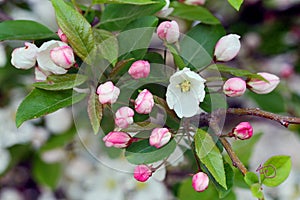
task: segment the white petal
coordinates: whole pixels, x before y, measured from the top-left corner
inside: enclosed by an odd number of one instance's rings
[[[17,48],[13,50],[11,57],[11,62],[13,66],[19,69],[28,69],[33,67],[34,66],[35,66],[38,49],[34,44],[26,42],[24,47]]]
[[[53,48],[63,46],[67,46],[67,44],[63,42],[59,41],[52,40],[42,44],[42,45],[39,49],[37,57],[37,61],[40,68],[45,71],[49,71],[55,74],[63,74],[67,73],[67,70],[63,69],[65,68],[60,67],[53,62],[50,56],[50,52]]]

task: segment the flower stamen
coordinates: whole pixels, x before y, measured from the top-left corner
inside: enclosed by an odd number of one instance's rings
[[[179,84],[181,89],[181,92],[189,92],[191,87],[191,82],[187,80],[184,80],[183,82]]]

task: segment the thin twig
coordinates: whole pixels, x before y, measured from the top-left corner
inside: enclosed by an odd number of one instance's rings
[[[300,124],[300,118],[295,117],[285,116],[280,115],[265,111],[261,110],[257,108],[244,108],[246,109],[240,108],[228,108],[226,112],[229,114],[242,115],[251,115],[261,117],[279,122],[282,125],[286,127],[290,126],[288,125],[291,124]]]
[[[233,150],[229,142],[224,138],[220,138],[220,140],[223,146],[227,152],[232,161],[233,166],[237,167],[242,173],[244,176],[248,171],[247,169],[239,159]]]

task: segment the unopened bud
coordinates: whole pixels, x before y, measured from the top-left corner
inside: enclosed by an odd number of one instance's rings
[[[150,63],[147,61],[141,60],[137,60],[139,61],[135,61],[131,66],[128,71],[128,72],[132,78],[137,79],[141,78],[145,78],[148,77],[148,76],[150,72]]]
[[[134,172],[134,177],[137,181],[144,182],[148,180],[152,175],[152,171],[151,168],[146,165],[139,165],[135,167]]]
[[[215,47],[215,49],[214,54],[217,61],[228,61],[233,59],[238,53],[240,49],[241,45],[239,40],[240,36],[235,34],[230,34],[220,38]]]
[[[159,148],[163,146],[169,142],[171,138],[171,134],[167,128],[154,128],[152,132],[149,139],[149,142],[151,146],[156,146],[154,147]]]
[[[258,94],[266,94],[271,92],[276,88],[280,81],[279,77],[276,76],[276,75],[264,72],[260,72],[262,73],[256,73],[261,76],[269,82],[263,81],[265,80],[254,79],[250,79],[247,83],[249,89],[254,92]]]
[[[160,24],[157,29],[157,34],[160,39],[165,40],[169,43],[174,43],[178,41],[180,35],[178,23],[177,22],[173,20],[174,21],[165,21]]]
[[[118,97],[120,93],[120,89],[114,85],[111,81],[108,81],[103,84],[99,85],[99,87],[97,89],[97,93],[99,96],[99,101],[101,104],[105,104],[108,103],[112,104],[116,102]]]
[[[115,131],[108,133],[103,139],[104,142],[107,147],[124,148],[128,147],[131,143],[132,142],[132,138],[128,133],[116,131]]]
[[[199,172],[193,176],[192,181],[192,185],[195,191],[200,192],[202,192],[207,189],[207,188],[209,184],[209,180],[208,176],[204,173],[203,172]]]
[[[245,93],[246,89],[246,83],[243,79],[239,78],[231,78],[227,80],[223,86],[223,91],[227,96],[232,97],[237,97],[241,96]]]

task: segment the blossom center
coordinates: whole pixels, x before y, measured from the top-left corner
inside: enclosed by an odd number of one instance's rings
[[[185,80],[179,84],[181,89],[181,92],[189,92],[191,87],[191,82],[187,80]]]

